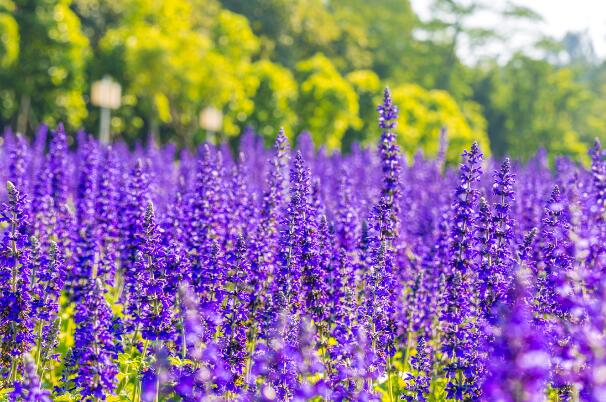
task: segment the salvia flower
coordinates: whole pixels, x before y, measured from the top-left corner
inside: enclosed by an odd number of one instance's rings
[[[128,296],[132,294],[137,283],[137,270],[136,259],[144,240],[141,235],[143,231],[142,225],[144,220],[145,213],[145,209],[147,205],[149,184],[148,177],[145,171],[143,161],[138,159],[133,168],[127,184],[126,192],[124,197],[125,211],[121,227],[122,239],[120,261],[121,273],[123,277],[124,287],[123,295],[126,301]]]
[[[497,300],[504,300],[508,292],[508,288],[513,276],[513,259],[511,251],[511,243],[513,240],[513,221],[511,215],[511,209],[512,203],[515,199],[513,187],[515,180],[515,176],[511,171],[511,163],[507,157],[503,162],[500,169],[494,172],[493,194],[498,199],[494,205],[494,209],[492,226],[494,233],[494,248],[492,252],[490,265],[494,268],[488,284],[493,290],[493,299],[484,300],[484,313],[490,315],[490,311]]]
[[[340,244],[343,247],[348,251],[353,251],[359,238],[359,221],[358,212],[355,207],[355,203],[352,191],[352,184],[350,179],[346,170],[342,170],[339,185],[339,194],[337,210],[337,214],[335,220],[335,231]]]
[[[406,392],[401,398],[410,402],[415,401],[426,401],[429,394],[430,388],[432,364],[432,349],[428,342],[429,340],[427,334],[424,334],[419,337],[416,348],[416,354],[411,359],[411,366],[415,372],[415,375],[408,374]]]
[[[115,152],[110,146],[102,150],[102,162],[99,167],[97,195],[94,206],[97,232],[95,234],[98,238],[101,256],[105,270],[98,274],[105,278],[109,283],[113,283],[116,267],[116,261],[118,256],[119,236],[118,204],[119,198],[118,181],[119,177]]]
[[[444,326],[444,336],[442,350],[448,361],[444,368],[448,381],[446,388],[448,398],[459,400],[477,397],[482,370],[476,345],[481,332],[477,321],[478,315],[477,304],[474,300],[474,290],[478,284],[475,275],[476,270],[475,225],[474,218],[478,200],[478,190],[474,188],[474,184],[479,181],[482,172],[481,167],[483,156],[475,142],[470,150],[463,153],[464,162],[460,166],[459,185],[456,190],[454,205],[454,219],[451,229],[451,256],[449,270],[446,275],[446,295],[440,319]]]
[[[606,156],[599,140],[596,138],[593,146],[589,152],[592,161],[591,166],[592,182],[593,180],[595,204],[599,212],[597,215],[598,219],[604,220],[603,211],[606,201]]]
[[[13,147],[11,147],[9,157],[9,177],[15,185],[15,186],[23,191],[25,190],[25,186],[27,182],[26,172],[28,152],[28,141],[19,134],[17,133]]]
[[[570,244],[568,237],[569,224],[567,206],[561,195],[559,187],[555,185],[545,208],[541,232],[541,251],[542,259],[537,280],[537,286],[536,305],[539,313],[562,317],[568,312],[568,307],[559,303],[559,289],[560,279],[567,274],[571,267]]]
[[[145,339],[152,340],[162,340],[169,339],[173,333],[174,322],[172,309],[173,299],[167,294],[167,290],[170,285],[171,273],[167,271],[165,253],[160,241],[160,235],[158,226],[155,221],[155,213],[153,203],[149,202],[141,225],[142,231],[139,235],[143,242],[137,255],[135,261],[136,282],[133,288],[134,292],[131,296],[128,310],[131,316],[130,321],[133,328],[138,328]]]
[[[549,340],[549,347],[552,360],[552,366],[553,386],[562,398],[567,398],[571,395],[572,384],[576,379],[576,365],[579,357],[575,350],[576,346],[575,332],[580,321],[584,320],[584,315],[578,304],[578,291],[575,278],[576,274],[572,269],[572,245],[569,239],[570,226],[568,205],[562,195],[557,184],[553,189],[544,210],[541,233],[541,253],[542,259],[538,262],[536,283],[535,308],[537,313],[536,321],[545,332]]]
[[[309,226],[314,224],[309,218],[311,189],[309,176],[311,172],[305,166],[302,154],[298,151],[290,173],[290,200],[284,215],[280,238],[279,264],[275,276],[274,288],[272,292],[272,306],[274,313],[288,310],[294,313],[300,308],[302,302],[301,295],[302,256],[305,252],[305,261],[308,268],[315,263],[313,254],[315,250],[307,248],[303,251],[303,241],[309,242],[315,240],[309,237],[303,237],[313,235]]]
[[[606,265],[606,222],[604,218],[605,156],[598,142],[591,151],[592,168],[541,151],[527,163],[484,159],[477,143],[464,153],[460,170],[447,166],[444,130],[437,160],[418,152],[406,165],[395,135],[398,111],[387,90],[378,109],[381,140],[376,150],[353,143],[349,154],[314,148],[310,133],[299,134],[297,152],[291,152],[283,129],[278,134],[273,151],[263,149],[264,139],[247,130],[235,155],[227,143],[180,150],[153,141],[131,148],[121,140],[108,147],[79,131],[72,146],[61,125],[51,137],[47,153],[45,127],[39,130],[33,144],[7,131],[0,155],[4,163],[0,176],[10,179],[0,212],[0,385],[7,400],[66,400],[301,401],[305,400],[352,401],[404,400],[539,401],[546,399],[600,401],[606,399],[606,286],[602,280]]]
[[[248,259],[246,240],[240,235],[236,240],[235,248],[227,258],[228,272],[228,280],[234,289],[229,293],[223,313],[224,318],[222,326],[223,342],[222,348],[223,358],[229,367],[234,379],[229,385],[230,391],[237,391],[243,382],[241,378],[248,353],[247,348],[247,335],[246,324],[249,318],[250,292],[246,285],[246,281],[250,274],[250,265]]]
[[[378,109],[379,113],[379,125],[383,130],[379,147],[379,156],[380,154],[383,173],[383,186],[381,192],[381,197],[385,199],[386,205],[390,212],[389,216],[392,221],[393,232],[389,234],[392,238],[397,238],[399,208],[400,209],[399,199],[401,191],[400,186],[401,159],[400,150],[396,136],[392,130],[395,128],[398,111],[397,107],[392,104],[391,95],[388,89],[385,88],[383,104],[379,105]]]
[[[71,245],[70,225],[73,221],[73,217],[71,212],[68,207],[69,188],[68,175],[69,158],[68,151],[67,136],[63,124],[59,123],[50,143],[48,157],[48,169],[50,176],[50,196],[54,204],[56,222],[54,226],[54,233],[60,248],[67,251]]]
[[[372,340],[373,354],[377,357],[372,370],[377,376],[381,375],[385,364],[395,351],[394,339],[396,331],[395,324],[395,301],[399,295],[394,291],[395,285],[395,279],[393,273],[393,255],[392,250],[388,248],[388,242],[385,234],[392,232],[389,228],[392,223],[389,217],[391,214],[383,196],[373,209],[369,221],[369,265],[365,274],[364,279],[367,288],[364,295],[365,315],[363,319],[368,335]]]
[[[289,142],[281,128],[275,142],[274,149],[275,155],[270,159],[263,196],[259,213],[259,222],[252,238],[250,250],[252,263],[251,268],[252,274],[251,285],[253,289],[251,296],[251,312],[259,318],[254,322],[268,321],[262,317],[266,313],[264,308],[268,307],[268,298],[264,296],[270,288],[269,280],[275,273],[278,259],[280,235],[281,213],[284,207],[288,185]]]
[[[496,307],[499,312],[498,325],[492,327],[493,340],[488,347],[488,375],[483,385],[483,397],[491,401],[513,402],[520,401],[541,402],[546,400],[546,384],[549,378],[550,358],[545,340],[542,334],[533,327],[531,311],[527,303],[529,296],[522,278],[518,278],[514,283],[509,293],[508,303],[501,301]]]
[[[228,384],[232,381],[232,377],[223,360],[220,347],[214,341],[205,341],[206,335],[204,311],[199,308],[199,301],[189,285],[185,284],[180,288],[181,314],[183,326],[183,355],[193,362],[193,366],[184,367],[175,371],[176,382],[175,387],[176,394],[188,401],[196,401],[220,391],[228,390]]]
[[[11,402],[51,402],[50,393],[48,390],[43,389],[41,383],[34,360],[30,355],[26,355],[24,361],[25,361],[22,380],[14,383],[12,392],[8,396],[8,400]]]
[[[32,313],[32,295],[30,291],[31,281],[31,268],[30,264],[31,248],[29,234],[30,230],[28,216],[25,206],[25,197],[9,180],[7,184],[8,200],[2,207],[0,214],[1,220],[9,225],[3,235],[0,251],[0,373],[6,376],[10,373],[9,380],[14,380],[18,363],[22,355],[28,351],[33,344],[34,340],[33,330],[34,324]]]
[[[102,282],[99,278],[91,277],[88,282],[83,294],[77,304],[74,319],[76,326],[74,337],[74,345],[71,371],[75,373],[73,380],[74,386],[83,398],[92,397],[105,400],[107,396],[114,393],[117,383],[118,366],[117,361],[119,349],[112,332],[112,314],[110,308],[105,299],[105,293]]]
[[[394,128],[396,124],[396,120],[398,116],[398,110],[397,106],[393,104],[390,91],[386,88],[384,91],[383,103],[376,108],[379,113],[379,125],[381,129],[390,130]]]

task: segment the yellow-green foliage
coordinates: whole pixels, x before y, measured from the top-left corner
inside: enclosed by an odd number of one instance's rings
[[[357,70],[348,74],[346,78],[354,88],[358,99],[358,108],[362,124],[358,130],[350,130],[348,141],[354,141],[367,145],[375,144],[378,139],[380,132],[377,123],[377,116],[376,107],[381,101],[383,86],[377,74],[371,70]]]
[[[575,78],[575,71],[570,67],[554,67],[544,60],[538,60],[522,55],[516,55],[497,73],[488,71],[482,80],[481,95],[490,100],[485,107],[491,116],[495,116],[490,132],[494,139],[493,144],[495,153],[506,151],[516,158],[524,160],[532,157],[538,147],[544,147],[556,153],[569,155],[578,160],[587,160],[586,152],[587,144],[591,143],[594,137],[602,136],[606,129],[606,125],[603,111],[606,104],[602,99]],[[604,89],[595,87],[596,93]]]
[[[258,133],[268,139],[273,139],[278,130],[283,127],[288,134],[292,133],[297,118],[294,109],[297,93],[297,85],[292,75],[288,69],[267,60],[261,60],[251,65],[251,75],[254,80],[252,99],[255,106],[253,112],[249,117],[251,123],[255,125]]]
[[[16,61],[19,53],[19,34],[18,25],[11,13],[14,11],[15,5],[11,0],[0,0],[0,67],[8,67]]]
[[[197,129],[197,117],[200,110],[209,105],[226,111],[223,130],[228,135],[239,134],[239,122],[244,121],[254,108],[250,95],[254,92],[256,80],[251,70],[251,60],[259,47],[259,41],[252,32],[245,17],[218,8],[213,19],[201,20],[194,11],[194,6],[203,6],[204,2],[179,0],[168,2],[158,2],[146,0],[131,0],[124,5],[128,13],[127,22],[115,29],[109,30],[102,40],[102,47],[107,54],[121,53],[127,68],[126,73],[129,84],[125,89],[126,96],[130,95],[144,107],[150,108],[150,115],[156,116],[160,123],[171,125],[179,132],[190,134]],[[151,104],[145,105],[145,100],[152,100]]]
[[[82,31],[80,20],[71,8],[72,0],[35,2],[33,7],[8,0],[0,0],[0,87],[0,98],[13,99],[2,105],[0,116],[16,112],[19,102],[25,102],[36,113],[35,118],[53,126],[60,120],[72,127],[79,127],[87,115],[84,87],[86,83],[85,70],[89,55],[89,41]]]
[[[445,91],[437,90],[427,90],[415,84],[404,84],[393,89],[392,96],[400,111],[399,116],[397,130],[402,148],[410,156],[420,149],[427,155],[435,156],[439,146],[439,133],[442,126],[447,128],[449,146],[447,156],[447,160],[454,163],[459,160],[461,149],[468,149],[474,141],[478,141],[483,151],[489,154],[489,142],[486,132],[486,123],[479,111],[478,105],[471,102],[459,104]]]
[[[325,144],[330,151],[339,148],[345,131],[350,127],[359,127],[361,123],[358,114],[358,100],[355,92],[351,84],[341,76],[331,61],[322,54],[318,54],[297,64],[297,78],[300,84],[299,95],[299,105],[297,112],[301,121],[298,127],[303,130],[309,130],[316,144]]]

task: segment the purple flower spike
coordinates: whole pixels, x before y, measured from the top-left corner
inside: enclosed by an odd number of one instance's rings
[[[83,292],[83,295],[77,305],[74,320],[76,327],[74,342],[73,356],[69,368],[75,374],[73,379],[74,385],[79,390],[82,397],[93,397],[103,400],[109,395],[114,393],[117,384],[116,377],[118,373],[117,357],[119,350],[112,332],[112,314],[110,308],[105,299],[105,294],[102,281],[98,278],[91,278]]]
[[[388,88],[385,88],[384,92],[383,103],[376,108],[379,113],[379,125],[381,129],[390,130],[396,127],[396,120],[398,116],[398,108],[393,103],[391,98],[391,94]]]
[[[446,390],[448,398],[459,400],[470,398],[477,398],[483,370],[479,357],[477,344],[481,335],[478,320],[475,291],[476,285],[476,261],[477,251],[474,231],[475,227],[474,217],[476,212],[479,193],[474,187],[481,177],[481,164],[483,156],[475,142],[470,150],[463,153],[464,162],[460,166],[459,185],[456,190],[453,206],[454,212],[454,220],[451,230],[451,258],[446,278],[446,294],[440,320],[444,326],[444,336],[442,351],[448,359],[443,371],[448,380]]]
[[[41,383],[34,360],[30,355],[26,355],[24,360],[25,362],[22,381],[16,382],[13,386],[14,390],[8,395],[8,400],[11,402],[51,402],[50,393],[48,390],[43,389]]]
[[[31,244],[29,236],[29,221],[25,206],[25,198],[9,180],[7,184],[8,199],[7,203],[3,204],[0,213],[0,220],[7,223],[8,227],[4,234],[0,248],[0,373],[6,377],[10,374],[9,380],[14,381],[16,373],[16,369],[22,355],[28,351],[34,342],[34,324],[32,308],[31,277]]]
[[[515,281],[509,295],[508,300],[509,304],[501,302],[496,307],[499,317],[496,324],[492,329],[492,334],[494,338],[487,351],[489,358],[487,365],[489,373],[483,385],[483,397],[489,400],[512,402],[518,401],[541,402],[546,400],[546,385],[549,378],[550,358],[545,340],[541,333],[532,326],[531,312],[527,303],[529,296],[523,282],[520,278]]]

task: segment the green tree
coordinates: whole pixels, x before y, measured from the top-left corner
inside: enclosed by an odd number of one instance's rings
[[[17,60],[19,53],[19,49],[18,45],[19,41],[19,35],[18,24],[12,14],[13,14],[15,7],[14,3],[10,0],[0,0],[0,68],[6,68],[10,66]]]
[[[416,64],[413,49],[414,38],[413,33],[417,23],[417,19],[408,0],[377,0],[373,1],[357,0],[331,0],[327,2],[341,28],[358,46],[356,59],[360,55],[370,60],[358,65],[351,57],[343,57],[348,61],[349,69],[345,68],[345,72],[354,69],[371,69],[382,79],[390,78],[395,82],[411,79],[411,66]],[[354,45],[349,45],[351,49]],[[355,36],[351,35],[358,32]]]
[[[125,84],[126,108],[140,111],[140,117],[151,132],[157,133],[161,127],[171,135],[177,135],[181,143],[188,143],[198,131],[198,114],[205,106],[212,106],[225,111],[223,131],[228,135],[235,135],[254,107],[250,97],[254,89],[255,78],[251,75],[252,59],[258,48],[258,40],[250,29],[244,17],[213,6],[215,2],[208,0],[158,2],[147,0],[129,0],[122,20],[117,28],[109,30],[101,40],[101,48],[108,58],[120,60],[124,69],[119,80]],[[217,13],[210,19],[203,19],[193,11],[206,5]],[[130,131],[127,123],[118,116],[113,127],[118,131]]]
[[[468,99],[473,95],[471,86],[472,78],[469,67],[462,61],[459,55],[462,51],[474,56],[477,62],[483,50],[496,43],[503,47],[505,39],[510,37],[511,33],[494,26],[479,26],[474,23],[480,13],[492,15],[496,19],[505,23],[510,20],[521,20],[536,21],[542,18],[531,9],[508,2],[502,7],[496,3],[483,0],[464,1],[460,0],[434,0],[431,4],[431,18],[427,21],[423,21],[419,27],[423,38],[416,46],[419,58],[420,71],[432,78],[429,84],[424,83],[425,87],[443,89],[449,92],[458,100]],[[491,55],[488,59],[496,59],[499,55]]]
[[[476,95],[485,108],[488,121],[488,130],[495,153],[499,156],[507,153],[517,158],[527,159],[535,153],[538,147],[543,146],[550,150],[583,158],[587,147],[581,143],[582,136],[578,130],[578,120],[584,120],[585,106],[590,99],[590,93],[583,85],[575,81],[573,71],[568,68],[558,68],[543,60],[538,60],[519,53],[504,66],[485,72],[483,77],[476,85]]]
[[[62,120],[71,128],[79,127],[87,113],[84,96],[86,86],[85,77],[85,69],[89,47],[87,39],[82,33],[79,19],[70,8],[71,0],[16,0],[11,3],[6,0],[2,0],[0,11],[1,31],[9,50],[4,58],[5,62],[0,65],[0,80],[2,87],[0,91],[1,114],[3,121],[15,124],[18,131],[25,132],[43,122],[53,125]],[[12,18],[5,13],[7,9]]]
[[[297,63],[296,76],[300,84],[297,108],[299,119],[298,130],[309,130],[315,143],[326,145],[329,150],[340,148],[342,138],[349,127],[359,127],[361,123],[358,114],[358,100],[355,92],[350,83],[340,75],[336,68],[327,57],[322,54],[318,54],[309,59]]]
[[[437,154],[439,146],[439,134],[442,127],[447,128],[447,137],[449,146],[447,154],[447,160],[452,163],[456,163],[460,158],[461,149],[468,149],[474,141],[478,141],[485,153],[489,154],[490,149],[488,137],[486,133],[486,123],[480,112],[479,106],[472,102],[464,102],[460,104],[444,90],[426,90],[416,84],[405,84],[393,89],[392,94],[394,100],[399,106],[398,130],[402,148],[410,157],[420,148],[426,155],[433,156]]]
[[[355,90],[358,101],[358,108],[361,121],[361,124],[357,126],[350,126],[347,130],[342,141],[342,151],[348,151],[351,147],[352,143],[356,142],[360,144],[367,145],[376,143],[380,133],[377,122],[377,114],[376,109],[381,100],[383,86],[377,74],[371,70],[357,70],[348,74],[346,78]]]
[[[243,15],[248,19],[255,34],[261,38],[262,46],[262,55],[290,69],[294,69],[297,62],[310,57],[319,52],[329,54],[335,43],[340,37],[339,27],[333,16],[327,9],[323,0],[260,0],[256,1],[242,0],[221,0],[222,4],[228,9],[236,13]]]
[[[254,109],[246,120],[244,125],[252,125],[258,133],[267,139],[268,144],[273,141],[277,131],[283,127],[290,136],[297,121],[297,116],[294,110],[297,97],[297,84],[289,70],[267,60],[260,60],[251,66],[250,74],[255,79],[254,88],[251,99],[254,105]]]

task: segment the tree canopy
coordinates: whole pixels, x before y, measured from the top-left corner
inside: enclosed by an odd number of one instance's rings
[[[172,140],[183,146],[195,145],[206,138],[198,120],[201,111],[212,106],[223,114],[221,136],[238,137],[249,125],[269,141],[282,126],[293,140],[300,132],[308,131],[318,146],[347,151],[353,142],[372,144],[378,136],[375,111],[383,86],[391,87],[400,108],[399,137],[404,150],[411,154],[418,148],[429,155],[437,153],[440,128],[446,127],[454,161],[457,151],[478,139],[497,156],[531,157],[539,146],[583,158],[586,144],[606,133],[606,64],[597,57],[585,34],[572,31],[562,38],[539,37],[531,50],[490,54],[490,49],[505,47],[506,39],[515,32],[507,23],[541,19],[533,10],[506,1],[500,9],[489,1],[433,0],[431,18],[426,21],[415,14],[408,0],[175,0],[168,2],[149,0],[125,0],[117,3],[100,0],[0,0],[0,124],[30,135],[39,123],[55,124],[62,120],[71,131],[83,128],[95,133],[100,113],[89,101],[91,82],[108,75],[122,85],[122,106],[111,115],[112,136],[133,142],[145,139],[151,133],[163,141]],[[472,24],[478,13],[491,13],[504,22],[499,27]]]

